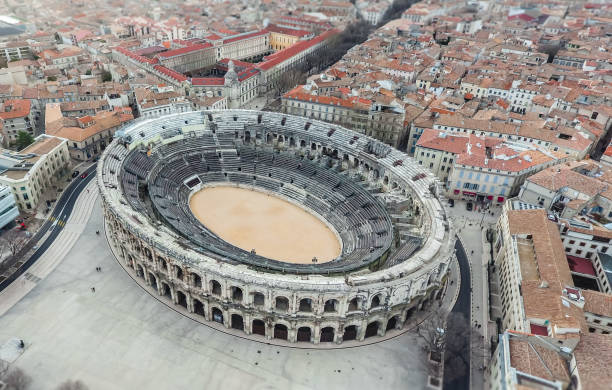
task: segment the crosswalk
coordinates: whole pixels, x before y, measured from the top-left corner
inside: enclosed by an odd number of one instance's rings
[[[57,222],[56,224],[61,227],[65,226],[66,222],[67,221],[62,220],[53,216],[49,218],[50,221],[54,223]]]

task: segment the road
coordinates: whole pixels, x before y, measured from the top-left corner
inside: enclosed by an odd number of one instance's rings
[[[50,216],[31,239],[31,243],[38,243],[38,247],[30,257],[9,277],[0,283],[0,291],[4,290],[10,284],[21,275],[26,272],[31,265],[35,263],[38,259],[49,247],[54,241],[63,228],[67,219],[72,212],[75,202],[85,187],[95,176],[96,164],[93,164],[82,173],[87,173],[87,177],[83,179],[79,176],[68,186],[59,199],[55,207]]]
[[[471,293],[470,266],[465,252],[460,240],[458,238],[455,245],[457,259],[459,264],[461,283],[458,297],[456,302],[453,307],[452,312],[464,314],[465,318],[470,318],[471,304]],[[453,390],[468,390],[470,387],[470,382],[469,367],[466,368],[464,375],[456,374],[451,376],[447,375],[444,376],[444,389]],[[465,348],[463,357],[464,361],[470,361],[470,350]],[[452,321],[448,321],[448,327],[452,327],[455,325]],[[453,358],[447,355],[445,365],[448,365],[448,359]],[[471,345],[468,339],[467,345]],[[465,336],[469,337],[469,334]]]

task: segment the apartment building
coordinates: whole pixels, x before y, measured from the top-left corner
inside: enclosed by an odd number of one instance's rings
[[[24,99],[15,99],[13,100],[7,100],[2,104],[0,106],[0,120],[2,123],[2,142],[5,147],[16,142],[18,133],[22,131],[34,136],[35,122],[31,108],[31,101]]]
[[[36,138],[34,143],[19,152],[4,150],[0,152],[0,184],[10,187],[20,211],[31,212],[37,206],[41,196],[51,185],[54,179],[65,173],[68,167],[70,159],[67,140],[47,135],[41,135]]]
[[[13,222],[15,218],[19,217],[19,210],[15,201],[15,199],[10,187],[5,185],[0,185],[0,229],[2,229],[7,225]]]

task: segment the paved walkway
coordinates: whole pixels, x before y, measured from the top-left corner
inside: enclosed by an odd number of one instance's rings
[[[102,229],[102,214],[99,200],[93,205],[80,202],[74,214],[91,212],[90,220],[77,226],[83,232],[71,246],[69,237],[57,242],[56,264],[42,262],[34,275],[39,278],[29,293],[0,316],[0,344],[15,337],[25,339],[27,350],[14,362],[33,378],[32,388],[53,388],[66,379],[81,380],[91,389],[180,389],[184,388],[267,389],[422,389],[426,380],[419,338],[410,332],[393,339],[367,346],[337,350],[303,350],[256,343],[225,334],[190,320],[152,298],[135,283],[115,261],[103,236],[97,236],[94,231]],[[94,270],[102,266],[102,273]]]

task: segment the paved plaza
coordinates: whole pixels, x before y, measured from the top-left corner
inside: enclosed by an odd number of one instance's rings
[[[410,332],[396,338],[371,345],[337,350],[308,350],[266,345],[225,334],[190,320],[155,299],[137,285],[116,262],[103,235],[97,236],[95,232],[102,229],[102,214],[98,198],[91,217],[83,232],[67,255],[47,277],[39,281],[27,295],[0,317],[0,345],[13,338],[22,338],[26,344],[26,350],[14,363],[33,378],[32,389],[52,389],[66,379],[82,380],[91,389],[182,389],[193,388],[226,389],[419,389],[424,387],[425,379],[418,345],[414,334]],[[95,271],[98,266],[102,267],[102,272]]]

